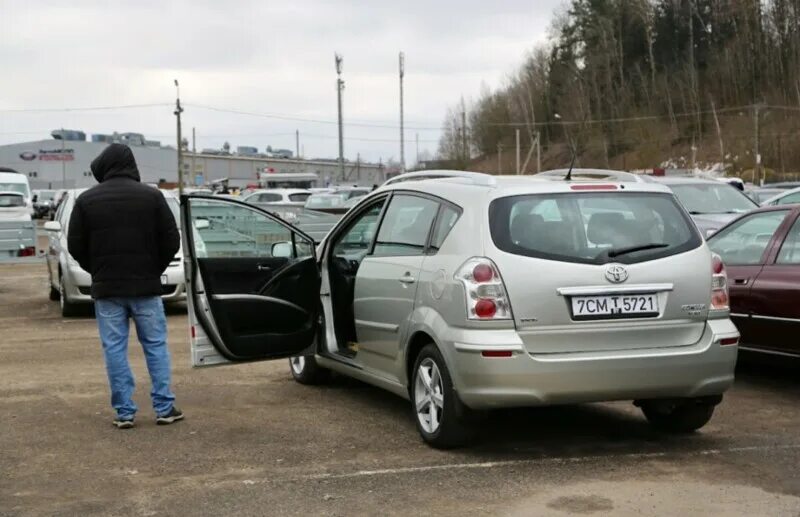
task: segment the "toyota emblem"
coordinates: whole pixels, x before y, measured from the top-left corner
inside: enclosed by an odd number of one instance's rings
[[[607,267],[605,274],[606,279],[610,282],[617,284],[625,282],[628,278],[628,273],[626,268],[618,264],[614,264]]]

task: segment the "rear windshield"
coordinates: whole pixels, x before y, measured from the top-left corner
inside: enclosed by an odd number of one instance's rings
[[[23,196],[8,194],[0,194],[0,208],[19,207],[26,205]]]
[[[577,193],[524,195],[496,199],[491,204],[489,210],[491,236],[498,249],[514,254],[561,261],[591,264],[602,264],[610,262],[633,263],[656,259],[684,252],[699,247],[703,240],[692,222],[680,208],[672,195],[656,193],[620,192],[602,193]]]

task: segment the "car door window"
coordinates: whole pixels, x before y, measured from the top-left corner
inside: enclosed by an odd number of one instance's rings
[[[435,224],[430,246],[431,250],[430,253],[435,253],[440,249],[446,238],[460,216],[460,212],[454,208],[449,206],[443,205]]]
[[[800,191],[786,196],[778,200],[777,204],[780,205],[796,204],[800,203]]]
[[[334,256],[351,259],[361,259],[368,253],[369,249],[373,242],[379,219],[385,200],[381,200],[368,208],[358,216],[338,239],[335,243],[333,250]]]
[[[789,231],[782,246],[776,262],[777,264],[792,265],[800,264],[800,218],[798,218]]]
[[[308,246],[297,246],[298,253],[293,251],[292,241],[293,237],[291,230],[250,207],[217,201],[210,199],[194,199],[192,203],[193,236],[195,241],[195,252],[199,258],[233,258],[286,256],[308,256]]]
[[[440,203],[427,198],[408,195],[397,195],[392,198],[383,221],[379,230],[373,254],[377,256],[400,256],[423,255],[430,230]]]
[[[760,263],[763,255],[774,234],[787,215],[788,211],[781,210],[753,214],[739,221],[735,224],[713,236],[709,241],[709,245],[714,252],[718,253],[726,264],[733,265],[755,265]]]

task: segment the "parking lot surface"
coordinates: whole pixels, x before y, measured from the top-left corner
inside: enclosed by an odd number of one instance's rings
[[[668,436],[653,431],[630,402],[505,411],[491,414],[483,424],[481,439],[472,447],[454,451],[436,451],[421,443],[407,402],[380,390],[342,377],[323,387],[306,387],[292,381],[286,361],[192,370],[189,366],[186,308],[169,308],[169,336],[173,356],[174,388],[186,420],[172,426],[156,427],[148,399],[149,383],[140,348],[132,335],[131,358],[138,385],[136,400],[140,408],[135,430],[121,431],[113,428],[104,366],[93,317],[61,319],[57,303],[47,301],[45,264],[0,264],[0,515],[458,515],[800,515],[800,369],[795,365],[755,364],[746,356],[735,383],[709,425],[691,436]]]

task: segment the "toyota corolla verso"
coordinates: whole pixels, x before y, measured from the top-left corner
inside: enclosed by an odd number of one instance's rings
[[[474,428],[473,415],[495,408],[632,399],[655,427],[683,433],[703,427],[733,381],[739,334],[729,318],[725,265],[711,252],[687,213],[667,187],[611,171],[566,171],[535,177],[494,177],[470,172],[439,179],[400,182],[377,189],[349,211],[318,246],[302,231],[261,210],[233,200],[187,196],[182,199],[183,224],[196,230],[183,232],[193,366],[289,357],[293,378],[306,385],[321,382],[331,370],[378,386],[409,399],[421,438],[435,447],[453,447],[467,442]]]

